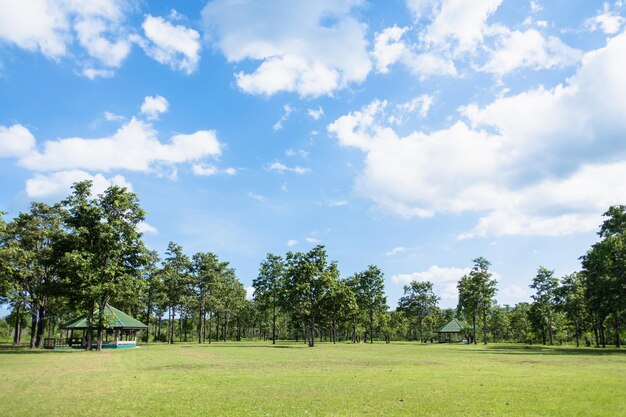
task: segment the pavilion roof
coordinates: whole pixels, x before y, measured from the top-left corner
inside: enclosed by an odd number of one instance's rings
[[[437,331],[439,333],[460,333],[462,329],[466,326],[465,322],[455,318]]]
[[[107,304],[104,311],[105,320],[107,323],[107,328],[128,329],[144,329],[148,327],[138,320],[128,315],[114,307]],[[70,330],[73,329],[88,329],[88,316],[83,316],[62,325],[61,328]],[[94,318],[99,314],[98,308],[94,312]]]

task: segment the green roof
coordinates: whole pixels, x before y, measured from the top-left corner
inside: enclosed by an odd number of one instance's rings
[[[456,319],[454,319],[448,323],[440,329],[439,328],[438,333],[460,333],[463,327],[467,326],[466,325],[463,321]]]
[[[130,329],[144,329],[148,327],[138,320],[107,304],[104,311],[105,320],[108,324],[107,328]],[[73,320],[61,326],[62,329],[88,329],[88,316],[84,316]],[[94,318],[98,317],[99,311],[97,308],[94,312]]]

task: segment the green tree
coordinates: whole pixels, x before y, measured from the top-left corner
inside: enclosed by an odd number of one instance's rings
[[[534,277],[530,288],[534,289],[535,293],[532,297],[535,303],[538,305],[538,309],[542,312],[545,323],[545,329],[547,327],[549,344],[552,345],[554,337],[553,334],[554,329],[553,322],[554,311],[559,283],[558,278],[554,277],[554,271],[540,266],[535,277]]]
[[[614,328],[615,346],[621,347],[620,329],[621,319],[626,311],[626,205],[611,206],[604,215],[606,219],[601,226],[598,234],[602,240],[595,244],[591,248],[582,258],[582,263],[586,289],[586,297],[588,301],[588,306],[595,318],[596,328],[599,328],[601,344],[605,347],[605,321],[611,314]]]
[[[337,280],[339,273],[336,262],[328,262],[328,257],[324,246],[318,245],[306,253],[299,252],[295,253],[289,252],[286,258],[285,283],[285,290],[288,303],[294,313],[304,321],[309,347],[315,347],[316,320],[323,312],[322,308],[332,289],[333,283]]]
[[[492,279],[492,275],[489,271],[490,262],[482,256],[473,260],[474,265],[470,273],[462,277],[457,286],[459,293],[459,301],[458,310],[465,313],[466,317],[471,317],[473,330],[473,340],[476,344],[476,318],[478,314],[482,317],[483,327],[483,342],[487,345],[487,317],[493,303],[496,291],[496,280]]]
[[[367,320],[369,339],[370,343],[373,343],[374,337],[374,327],[375,317],[385,313],[388,307],[386,303],[386,299],[384,291],[384,276],[381,270],[376,266],[370,265],[365,271],[355,274],[354,279],[355,285],[353,285],[357,302],[361,311],[367,313]]]
[[[176,313],[178,308],[180,314],[182,310],[184,301],[191,291],[190,284],[190,272],[192,264],[188,256],[184,254],[182,246],[170,241],[165,254],[166,256],[163,263],[162,273],[168,309],[168,317],[167,342],[173,345],[175,336]],[[182,336],[182,327],[180,332]]]
[[[561,285],[557,290],[557,298],[559,306],[565,313],[569,320],[573,323],[576,345],[578,348],[580,345],[580,339],[582,327],[584,322],[587,308],[585,298],[585,285],[584,278],[582,273],[573,273],[562,278]]]
[[[433,291],[433,284],[428,281],[421,282],[413,281],[408,285],[403,286],[404,294],[399,300],[397,309],[405,311],[417,319],[419,331],[420,341],[425,342],[423,335],[423,327],[424,319],[437,305],[440,299]]]
[[[139,295],[142,284],[140,270],[145,261],[145,251],[141,234],[137,229],[139,223],[144,220],[145,212],[141,209],[137,196],[123,187],[111,186],[98,196],[92,197],[92,181],[83,181],[74,184],[72,193],[63,203],[66,210],[65,225],[69,231],[69,250],[65,254],[65,270],[71,274],[74,280],[72,284],[77,291],[76,297],[85,299],[88,307],[89,317],[88,341],[87,348],[91,349],[91,332],[93,324],[93,310],[98,306],[97,331],[97,349],[101,351],[103,340],[103,330],[107,325],[104,314],[106,306],[111,299],[123,299]]]
[[[279,308],[282,297],[283,285],[284,265],[282,257],[268,253],[265,260],[261,263],[258,275],[253,281],[252,285],[254,289],[254,298],[262,312],[271,312],[272,334],[272,344],[276,344],[276,322],[278,315]]]

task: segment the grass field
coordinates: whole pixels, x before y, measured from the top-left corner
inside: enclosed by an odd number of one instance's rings
[[[312,349],[293,343],[272,344],[239,342],[210,344],[153,345],[132,349],[93,353],[78,351],[31,351],[26,348],[15,349],[7,345],[0,346],[0,415],[11,416],[351,416],[361,415],[384,416],[626,416],[626,351],[510,345],[468,346],[461,345],[379,344],[322,344]]]

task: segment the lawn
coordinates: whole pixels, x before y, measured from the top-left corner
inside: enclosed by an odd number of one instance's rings
[[[321,344],[311,349],[297,343],[282,343],[275,345],[257,342],[211,344],[153,345],[124,350],[107,350],[100,353],[76,351],[31,351],[26,348],[15,349],[5,344],[0,347],[0,415],[13,416],[342,416],[368,415],[377,416],[622,416],[626,415],[626,351],[510,345],[477,346],[397,343],[386,344]]]

